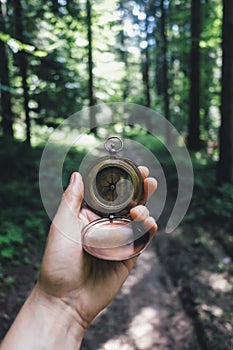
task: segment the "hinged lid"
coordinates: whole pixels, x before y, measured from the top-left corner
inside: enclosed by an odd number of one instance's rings
[[[106,260],[119,261],[125,260],[136,256],[144,250],[152,237],[151,237],[149,232],[145,232],[140,224],[125,218],[119,218],[112,218],[114,219],[104,218],[98,219],[85,226],[82,233],[82,243],[84,250],[98,258]]]

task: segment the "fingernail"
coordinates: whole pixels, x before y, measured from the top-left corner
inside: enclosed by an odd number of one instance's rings
[[[75,172],[73,173],[72,174],[70,180],[70,184],[72,184],[78,186],[79,186],[81,177],[79,173]]]
[[[81,175],[77,172],[74,172],[71,177],[71,185],[72,191],[78,195],[78,194],[82,194],[83,196],[83,190],[82,179]]]
[[[134,220],[138,221],[142,221],[145,215],[145,207],[140,206],[136,206],[138,207],[135,207],[131,210],[133,210],[133,216]]]
[[[71,173],[73,174],[71,175],[69,184],[73,184],[75,181],[75,173]]]
[[[138,216],[142,214],[142,209],[138,206],[134,208],[134,213],[135,211],[137,216],[138,214]]]

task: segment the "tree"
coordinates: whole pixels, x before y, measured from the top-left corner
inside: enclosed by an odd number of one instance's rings
[[[91,107],[95,105],[94,89],[93,80],[93,67],[92,46],[92,11],[91,0],[87,0],[86,4],[87,18],[87,29],[88,49],[88,70],[89,82],[88,86],[89,106]],[[90,116],[90,128],[95,134],[96,132],[96,123],[95,112],[93,108],[91,108],[89,118]]]
[[[57,0],[51,0],[51,7],[54,14],[57,15],[59,14],[59,4]]]
[[[0,37],[11,54],[8,54],[9,66],[8,78],[10,85],[6,81],[3,85],[4,91],[10,92],[9,85],[14,86],[15,93],[11,95],[15,129],[18,137],[21,132],[22,118],[28,120],[28,132],[31,121],[32,134],[41,132],[41,126],[55,127],[66,117],[86,106],[92,106],[99,102],[112,102],[122,100],[148,106],[162,112],[182,134],[187,135],[188,112],[190,108],[189,138],[190,149],[198,148],[201,138],[216,138],[218,115],[220,83],[219,79],[221,51],[219,47],[221,20],[221,7],[218,0],[208,1],[192,1],[192,36],[190,37],[190,25],[191,1],[155,1],[135,0],[131,1],[115,0],[111,2],[86,0],[72,2],[56,0],[42,1],[29,0],[3,1],[1,6],[9,5],[7,16],[7,31],[1,30]],[[201,15],[203,31],[200,39],[200,7],[205,11]],[[96,116],[89,114],[91,129],[95,124]],[[0,74],[7,74],[7,69],[2,68]],[[0,59],[3,68],[4,60]],[[200,64],[200,48],[202,52]],[[16,7],[18,12],[15,19]],[[200,101],[200,87],[202,92]]]
[[[200,140],[200,44],[201,22],[201,0],[192,0],[191,11],[191,41],[190,64],[190,105],[189,116],[188,135],[187,139],[188,145],[189,150],[199,150],[201,145]]]
[[[223,0],[223,14],[222,37],[222,55],[223,59],[222,66],[222,81],[221,104],[221,124],[219,137],[220,145],[220,159],[218,165],[217,178],[219,183],[221,184],[225,182],[233,182],[233,97],[233,42],[231,37],[233,29],[233,1]]]
[[[168,67],[167,60],[168,62],[167,53],[168,49],[167,28],[166,24],[167,14],[167,10],[166,5],[164,0],[161,0],[161,32],[163,44],[162,54],[163,66],[163,75],[162,79],[163,83],[163,97],[164,111],[165,117],[169,122],[170,120],[170,115],[169,98],[168,87],[169,89],[168,74]],[[169,145],[171,141],[171,139],[170,130],[167,126],[166,135],[166,140]]]
[[[125,40],[125,35],[124,31],[122,27],[123,26],[122,19],[120,19],[120,29],[118,35],[117,33],[117,38],[119,41],[119,45],[118,43],[119,49],[117,46],[116,50],[118,51],[118,55],[123,63],[124,65],[124,72],[125,72],[124,76],[122,80],[122,93],[123,101],[125,101],[129,95],[130,89],[129,69],[128,56],[127,45],[126,47]]]
[[[28,75],[27,70],[28,72],[28,66],[26,53],[24,50],[20,51],[19,51],[17,55],[19,68],[21,76],[22,82],[23,93],[24,109],[25,114],[26,130],[26,140],[29,145],[30,145],[31,141],[31,131],[30,120],[29,97],[29,89],[27,81]],[[20,40],[21,42],[25,42],[24,37],[24,33],[23,22],[24,24],[22,13],[22,7],[21,0],[15,0],[14,3],[15,18],[15,22],[16,38]]]
[[[141,50],[142,62],[142,77],[144,90],[145,100],[145,106],[147,107],[151,107],[151,101],[150,82],[150,63],[149,48],[147,44],[146,48]]]
[[[1,106],[2,122],[2,126],[3,136],[10,137],[8,138],[13,138],[13,121],[12,117],[11,96],[10,87],[9,70],[8,61],[7,48],[5,43],[0,39],[0,70],[1,92]],[[1,2],[0,21],[0,31],[5,32],[5,24],[6,8],[4,2]]]

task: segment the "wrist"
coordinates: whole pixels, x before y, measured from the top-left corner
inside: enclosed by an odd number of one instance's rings
[[[86,325],[72,307],[60,298],[49,295],[42,291],[37,283],[23,306],[14,322],[3,341],[1,345],[1,350],[9,349],[16,350],[26,349],[31,350],[62,350],[64,349],[75,350],[79,349],[86,329]]]
[[[82,339],[87,328],[89,324],[84,320],[81,317],[65,298],[61,298],[56,296],[50,295],[45,292],[40,288],[39,284],[36,284],[29,298],[29,303],[31,304],[31,308],[34,308],[35,304],[39,312],[44,315],[47,319],[48,327],[51,327],[51,331],[56,335],[56,333],[62,334],[76,342],[81,344]]]

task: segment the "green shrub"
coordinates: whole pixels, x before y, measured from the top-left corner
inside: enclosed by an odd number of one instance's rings
[[[3,258],[11,259],[16,257],[17,255],[18,257],[18,248],[24,244],[24,236],[22,230],[19,226],[15,226],[15,224],[7,221],[0,224],[0,256]]]

